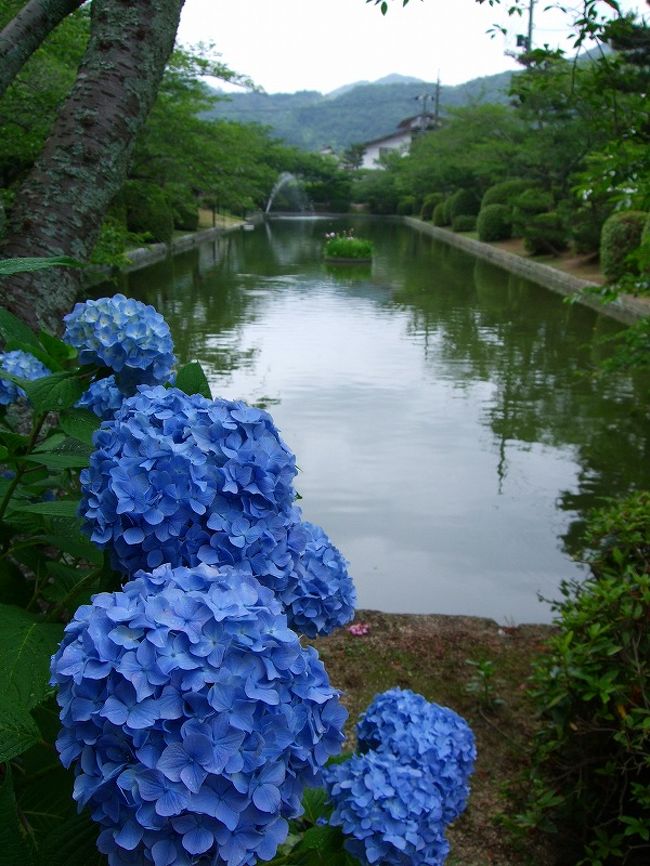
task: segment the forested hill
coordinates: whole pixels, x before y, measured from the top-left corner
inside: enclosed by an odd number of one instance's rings
[[[328,145],[340,151],[352,144],[371,140],[391,133],[402,119],[422,111],[422,102],[415,99],[422,94],[431,94],[427,110],[433,109],[434,84],[415,80],[393,81],[400,76],[388,76],[388,81],[365,83],[340,88],[331,94],[324,95],[315,91],[303,91],[292,94],[270,94],[254,93],[228,94],[228,101],[221,101],[210,114],[215,117],[232,119],[243,122],[256,122],[272,128],[274,134],[287,143],[310,150],[317,150]],[[474,79],[458,86],[441,86],[441,107],[443,114],[447,108],[479,102],[504,102],[512,72]]]

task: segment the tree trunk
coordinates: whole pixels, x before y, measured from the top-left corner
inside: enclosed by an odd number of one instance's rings
[[[87,262],[97,237],[105,212],[124,181],[132,145],[154,101],[164,68],[172,49],[184,0],[93,0],[90,41],[70,95],[62,107],[44,149],[20,191],[13,210],[11,231],[3,250],[5,257],[68,255]],[[27,323],[58,331],[62,314],[70,309],[81,286],[82,272],[73,269],[57,268],[8,278],[2,282],[2,303]]]
[[[64,18],[82,5],[83,0],[30,0],[16,16],[0,33],[0,98],[25,63],[47,37]]]

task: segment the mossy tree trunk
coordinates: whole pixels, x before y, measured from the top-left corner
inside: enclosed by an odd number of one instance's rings
[[[105,212],[124,181],[131,149],[152,105],[173,44],[184,0],[94,0],[92,5],[91,36],[72,91],[60,111],[48,141],[20,191],[13,209],[11,231],[2,251],[4,257],[68,255],[87,262],[97,237]],[[14,277],[2,282],[3,304],[28,323],[58,329],[62,313],[69,310],[82,284],[80,270],[57,268]]]
[[[0,98],[25,63],[57,25],[66,17],[82,5],[83,0],[29,0],[16,16],[0,31]]]

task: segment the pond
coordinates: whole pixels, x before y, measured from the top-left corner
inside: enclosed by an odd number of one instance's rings
[[[323,233],[349,226],[349,222],[329,219],[273,219],[248,232],[240,231],[126,278],[120,289],[155,306],[169,321],[180,360],[200,359],[215,395],[261,404],[271,412],[301,467],[296,483],[305,517],[322,526],[349,560],[361,607],[397,612],[464,614],[492,617],[503,623],[549,622],[552,610],[537,597],[557,598],[559,581],[586,573],[571,557],[586,512],[605,498],[648,485],[650,473],[647,380],[626,375],[596,379],[589,373],[610,350],[603,342],[622,326],[580,305],[567,305],[559,296],[395,222],[354,219],[355,231],[375,241],[373,266],[329,266],[320,261]]]

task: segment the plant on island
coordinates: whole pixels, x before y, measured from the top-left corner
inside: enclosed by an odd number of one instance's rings
[[[294,487],[296,460],[266,412],[237,401],[212,399],[205,375],[196,362],[177,369],[168,326],[153,308],[119,295],[79,304],[67,317],[64,340],[33,332],[6,311],[0,309],[0,332],[8,350],[0,358],[0,459],[7,470],[0,483],[1,555],[11,567],[0,587],[0,647],[11,671],[11,689],[1,675],[0,710],[13,723],[0,732],[1,757],[7,768],[2,787],[13,856],[25,862],[86,863],[93,859],[94,836],[84,815],[76,817],[62,791],[67,783],[52,766],[40,773],[43,746],[50,750],[52,701],[47,680],[56,687],[61,729],[55,743],[63,766],[74,768],[73,798],[100,827],[97,846],[113,866],[246,866],[274,858],[316,865],[323,851],[340,863],[442,864],[448,851],[444,828],[465,806],[475,752],[471,729],[454,713],[398,688],[376,698],[359,725],[360,754],[328,767],[341,748],[346,714],[315,649],[301,644],[300,634],[316,638],[346,624],[354,617],[355,592],[343,557],[320,528],[302,519]],[[52,800],[49,817],[31,825],[29,805],[44,794]],[[23,433],[27,408],[33,413],[31,431]]]
[[[367,261],[371,260],[373,253],[373,243],[369,240],[355,237],[351,229],[347,232],[337,233],[333,232],[325,235],[325,242],[323,252],[325,258],[329,261],[335,260],[352,261]]]

